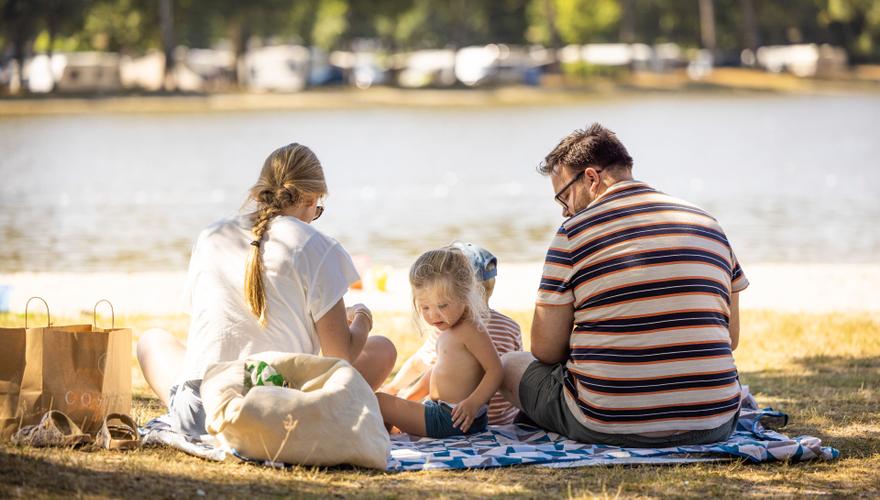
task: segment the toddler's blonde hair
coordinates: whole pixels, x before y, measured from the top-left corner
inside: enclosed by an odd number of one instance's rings
[[[452,247],[445,247],[428,251],[421,255],[412,266],[409,277],[410,283],[414,291],[436,286],[449,299],[460,301],[466,305],[465,317],[473,322],[480,330],[485,330],[489,312],[483,297],[484,290],[481,284],[476,280],[473,269],[469,260],[460,249]],[[418,312],[413,294],[413,308]]]

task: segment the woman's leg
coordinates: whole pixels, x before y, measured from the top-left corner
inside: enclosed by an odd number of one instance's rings
[[[385,337],[381,336],[370,336],[367,340],[361,353],[352,365],[356,368],[375,391],[382,385],[393,369],[397,354],[396,349],[391,341]]]
[[[168,407],[169,390],[176,381],[184,360],[186,349],[183,343],[167,331],[157,328],[153,328],[143,333],[137,344],[137,357],[146,381],[161,400]]]
[[[423,404],[403,399],[383,393],[376,393],[384,422],[389,426],[394,426],[406,433],[421,436],[426,436],[425,407]]]

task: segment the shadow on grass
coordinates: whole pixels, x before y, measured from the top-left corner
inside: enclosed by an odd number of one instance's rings
[[[189,476],[148,470],[136,460],[128,459],[130,463],[112,470],[104,470],[106,457],[96,454],[90,454],[75,458],[77,462],[89,462],[93,460],[101,469],[84,466],[76,466],[36,456],[30,456],[27,449],[21,455],[14,450],[0,450],[0,469],[3,473],[0,482],[0,490],[11,496],[30,496],[34,494],[56,496],[108,496],[169,497],[195,497],[202,493],[214,496],[220,494],[240,496],[290,494],[301,490],[304,495],[314,488],[307,483],[289,485],[285,488],[262,482],[235,482],[198,479]],[[169,456],[171,463],[177,457]]]
[[[0,447],[0,497],[21,496],[122,496],[199,497],[201,492],[208,497],[305,497],[356,496],[449,497],[519,495],[530,497],[549,497],[585,494],[640,494],[652,496],[695,496],[859,494],[872,490],[870,483],[876,473],[880,451],[880,393],[880,357],[809,356],[792,361],[783,369],[741,373],[743,384],[748,384],[762,406],[770,405],[791,415],[791,424],[780,431],[790,436],[812,435],[841,450],[844,461],[747,465],[742,463],[659,467],[596,467],[562,470],[522,467],[485,470],[393,474],[347,469],[321,469],[297,468],[286,472],[248,465],[211,463],[168,449],[147,449],[127,454]],[[144,414],[155,414],[164,410],[156,397],[137,395],[132,403]]]
[[[820,355],[798,358],[793,361],[794,369],[767,370],[741,373],[741,382],[750,386],[750,391],[757,399],[760,406],[771,406],[790,415],[790,424],[780,431],[791,436],[807,434],[821,438],[824,444],[840,449],[845,457],[864,457],[880,454],[880,433],[876,425],[880,420],[880,393],[876,390],[880,385],[880,357],[853,357]]]

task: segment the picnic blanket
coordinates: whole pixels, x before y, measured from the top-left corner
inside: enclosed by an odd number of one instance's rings
[[[392,436],[392,446],[387,467],[387,471],[408,471],[502,467],[527,464],[557,468],[623,464],[664,464],[740,460],[752,463],[776,461],[832,460],[839,457],[839,450],[823,446],[820,439],[810,436],[788,437],[773,429],[787,425],[788,415],[770,408],[760,408],[744,386],[742,407],[736,430],[729,440],[719,443],[669,448],[627,448],[579,443],[534,427],[520,425],[490,426],[486,432],[460,437],[433,439],[400,434]],[[156,419],[142,429],[145,444],[159,444],[173,447],[190,454],[214,461],[237,460],[251,461],[232,450],[221,449],[207,436],[195,440],[170,431],[170,427]],[[287,464],[261,462],[265,465],[283,467]]]

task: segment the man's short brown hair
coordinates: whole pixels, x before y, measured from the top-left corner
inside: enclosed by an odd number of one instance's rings
[[[585,130],[580,129],[576,130],[564,138],[560,142],[545,158],[538,168],[539,172],[546,175],[554,171],[558,166],[563,165],[576,171],[582,171],[591,166],[598,167],[603,169],[632,168],[633,160],[614,132],[597,123],[593,123],[590,127]]]

